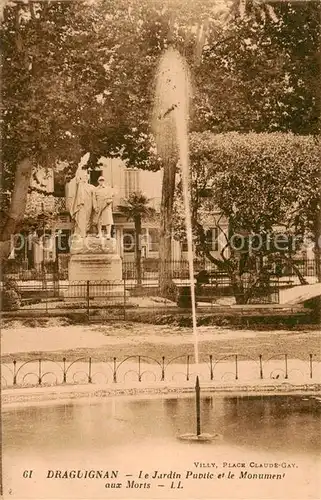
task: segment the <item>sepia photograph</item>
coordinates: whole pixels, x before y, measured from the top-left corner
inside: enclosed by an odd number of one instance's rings
[[[321,0],[0,0],[1,54],[0,298],[1,328],[0,496],[5,500],[74,500],[78,499],[139,500],[316,500],[321,498],[321,148]]]

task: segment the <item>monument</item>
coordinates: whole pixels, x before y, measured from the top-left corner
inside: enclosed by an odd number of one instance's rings
[[[122,262],[116,248],[116,239],[111,237],[111,230],[113,222],[112,208],[113,190],[105,181],[104,177],[98,177],[98,188],[90,184],[88,171],[82,159],[79,165],[75,176],[67,186],[67,208],[74,223],[74,228],[71,240],[70,251],[71,255],[68,268],[69,290],[66,296],[70,297],[85,296],[82,287],[72,282],[95,282],[90,284],[90,297],[99,297],[103,298],[107,295],[117,296],[122,294],[123,290],[116,287],[105,288],[102,295],[102,288],[97,282],[113,282],[122,280]]]

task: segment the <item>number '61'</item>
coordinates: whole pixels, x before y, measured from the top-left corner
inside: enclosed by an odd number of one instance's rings
[[[23,475],[24,478],[31,478],[32,476],[33,470],[25,470],[22,475]]]

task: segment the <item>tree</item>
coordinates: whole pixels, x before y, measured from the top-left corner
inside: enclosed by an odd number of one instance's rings
[[[215,25],[209,24],[207,38],[203,50],[202,60],[195,77],[197,91],[195,97],[195,111],[192,130],[202,131],[209,130],[216,133],[231,131],[250,132],[290,131],[300,134],[317,134],[319,130],[320,102],[320,21],[321,7],[320,2],[276,2],[263,2],[246,1],[246,15],[230,17],[223,30],[219,31]],[[273,9],[272,18],[269,14],[269,9]]]
[[[292,134],[273,133],[269,134],[247,134],[231,133],[214,135],[210,133],[193,133],[190,137],[192,174],[192,216],[196,247],[199,254],[204,256],[229,275],[237,303],[247,303],[256,291],[257,286],[263,283],[269,271],[268,265],[279,260],[289,263],[293,266],[293,253],[317,238],[318,234],[312,234],[314,226],[319,217],[321,196],[320,187],[315,181],[320,172],[319,141],[312,136],[296,136]],[[213,257],[209,248],[205,229],[213,224],[213,213],[218,213],[216,224],[221,231],[220,248],[220,258]],[[180,236],[184,233],[182,217],[176,217],[176,227]],[[221,223],[223,216],[228,222],[228,230]]]
[[[125,204],[119,206],[120,213],[122,213],[127,219],[134,222],[135,234],[135,258],[137,282],[138,286],[142,284],[142,248],[141,244],[142,234],[142,221],[152,217],[155,215],[155,210],[149,206],[149,200],[142,192],[133,192],[128,198],[124,200]]]
[[[10,236],[18,230],[24,214],[33,171],[39,164],[44,168],[51,168],[57,158],[72,160],[79,154],[79,148],[77,142],[72,134],[67,134],[67,119],[62,87],[64,76],[60,71],[63,57],[60,51],[68,32],[68,25],[74,14],[72,6],[57,3],[49,8],[47,4],[37,5],[31,2],[27,4],[12,4],[5,9],[2,27],[2,46],[3,50],[2,67],[3,85],[2,89],[3,121],[3,157],[1,211],[3,216],[0,236],[1,246],[1,258],[5,258],[10,247]]]
[[[1,239],[3,252],[1,256],[6,257],[10,246],[10,237],[19,227],[23,215],[33,168],[39,166],[53,169],[57,159],[68,161],[67,175],[72,175],[81,156],[89,150],[91,165],[101,156],[119,156],[129,165],[144,168],[159,169],[161,165],[156,154],[150,126],[150,116],[153,99],[152,83],[154,79],[158,58],[165,46],[171,10],[158,3],[134,1],[129,5],[127,0],[113,0],[109,2],[97,1],[94,6],[83,2],[27,3],[9,2],[3,11],[2,40],[3,55],[2,64],[3,86],[2,90],[3,118],[3,193],[1,210],[3,221]]]
[[[248,1],[245,6],[245,15],[240,15],[239,5],[226,22],[221,18],[210,17],[209,6],[201,8],[198,15],[194,15],[194,23],[198,24],[196,37],[190,35],[188,22],[181,27],[185,44],[183,49],[178,38],[171,37],[171,44],[184,54],[193,72],[194,89],[193,106],[190,124],[192,130],[221,132],[234,130],[259,132],[280,130],[301,133],[317,133],[319,128],[318,117],[320,113],[320,107],[318,87],[319,79],[319,47],[320,25],[319,20],[320,6],[317,2],[307,5],[294,6],[287,4],[280,6],[266,4],[262,5]],[[169,262],[171,258],[170,234],[175,184],[176,163],[171,154],[175,147],[172,143],[175,132],[172,125],[172,134],[168,133],[167,156],[164,166],[164,173],[161,212],[162,227],[160,248],[161,262],[160,279],[162,292],[165,296],[170,291],[171,280]],[[175,22],[181,22],[180,16],[176,13]],[[302,23],[306,28],[305,34],[301,34]],[[196,64],[198,71],[193,71]],[[198,54],[195,59],[195,49]]]
[[[138,74],[139,78],[128,79],[125,71],[133,67],[139,57],[135,40],[138,19],[131,19],[128,7],[114,2],[99,2],[93,10],[84,2],[56,2],[52,4],[30,2],[26,4],[11,3],[5,8],[2,29],[2,45],[3,49],[2,70],[4,84],[2,89],[3,121],[3,164],[1,208],[3,225],[1,229],[2,257],[6,257],[10,248],[10,237],[19,227],[25,208],[33,169],[39,165],[43,168],[55,168],[57,160],[66,161],[66,175],[72,175],[81,156],[89,150],[92,163],[102,155],[120,156],[129,164],[139,163],[141,167],[153,165],[154,159],[151,134],[146,133],[148,109],[142,102],[149,93],[145,91],[148,81],[144,72]],[[143,127],[136,126],[142,116]],[[147,58],[143,63],[147,69]],[[140,88],[144,81],[144,89]]]
[[[0,239],[3,249],[2,255],[6,256],[10,236],[18,229],[24,210],[33,167],[55,168],[56,160],[66,160],[66,176],[72,175],[81,156],[90,151],[90,166],[101,156],[119,156],[130,166],[156,170],[163,166],[155,148],[150,116],[154,100],[154,80],[159,58],[170,42],[186,59],[192,69],[195,62],[199,65],[193,75],[194,89],[191,129],[199,131],[254,130],[291,130],[302,133],[317,130],[316,123],[319,107],[317,86],[319,71],[317,51],[319,31],[317,19],[320,6],[315,2],[290,6],[273,6],[279,21],[248,18],[224,20],[215,0],[168,0],[164,1],[134,0],[129,4],[127,0],[100,0],[91,5],[84,2],[23,3],[10,2],[4,10],[2,30],[2,50],[3,162],[1,211],[3,216]],[[173,193],[173,180],[163,186]],[[306,30],[300,30],[303,19]]]
[[[174,12],[181,11],[183,21],[175,25],[173,32],[177,45],[185,47],[185,31],[201,2],[191,9],[186,1],[152,3],[135,0],[129,5],[127,0],[114,0],[107,2],[101,0],[92,5],[82,2],[29,3],[9,2],[3,13],[2,36],[3,57],[2,61],[3,89],[3,162],[4,168],[2,182],[4,194],[1,207],[3,224],[1,234],[2,257],[6,257],[10,244],[10,237],[19,227],[23,215],[33,168],[39,165],[46,168],[55,168],[56,160],[67,160],[67,175],[72,175],[81,156],[89,150],[91,165],[101,156],[120,156],[128,165],[159,170],[161,164],[156,154],[150,123],[150,116],[153,100],[153,84],[158,58],[166,46],[169,27]]]

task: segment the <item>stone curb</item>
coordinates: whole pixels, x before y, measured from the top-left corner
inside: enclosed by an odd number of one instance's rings
[[[63,404],[72,401],[84,401],[88,399],[93,402],[102,398],[114,397],[143,396],[157,396],[170,397],[174,395],[194,393],[194,386],[190,384],[188,385],[172,386],[164,384],[163,386],[139,386],[110,388],[105,386],[98,386],[88,387],[88,385],[76,386],[68,386],[60,387],[58,391],[53,391],[51,387],[42,388],[14,389],[8,389],[2,390],[2,410],[9,409],[12,407],[27,406],[42,404]],[[214,385],[202,385],[202,392],[223,395],[244,396],[248,395],[252,396],[277,395],[304,395],[321,396],[321,384],[305,384],[297,385],[284,382],[278,385],[270,384],[261,386],[253,385],[224,385],[212,387]]]

